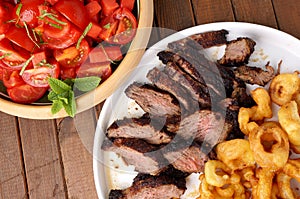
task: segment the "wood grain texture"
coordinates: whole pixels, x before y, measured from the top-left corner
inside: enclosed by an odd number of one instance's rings
[[[189,0],[154,0],[154,10],[156,18],[157,26],[157,27],[161,28],[165,28],[167,30],[162,30],[161,29],[160,34],[162,38],[169,35],[173,33],[195,25],[195,22],[193,16],[193,12],[191,4]]]
[[[26,185],[23,165],[22,154],[18,132],[18,125],[15,117],[0,112],[0,157],[0,199],[14,198],[18,199],[27,198],[27,190]]]
[[[96,191],[93,178],[93,158],[92,151],[95,129],[95,111],[91,109],[78,114],[74,119],[66,118],[60,122],[59,127],[59,140],[61,151],[68,194],[68,198],[85,199],[96,199],[97,197]],[[82,120],[85,123],[81,123]]]
[[[245,22],[255,23],[276,28],[277,28],[276,17],[275,17],[273,8],[271,0],[231,0],[232,2],[233,7],[236,21]]]
[[[228,21],[234,21],[234,14],[232,8],[231,1],[229,0],[213,0],[215,1],[207,0],[192,0],[193,10],[194,8],[194,13],[196,21],[196,24],[202,24],[215,22]]]
[[[54,120],[41,120],[19,119],[20,133],[22,144],[23,153],[28,187],[28,191],[29,197],[34,199],[47,198],[66,198],[66,192],[65,190],[63,173],[61,163],[56,132],[56,126]]]
[[[300,39],[300,27],[299,22],[300,24],[300,1],[296,0],[273,0],[273,4],[276,15],[279,28],[279,29],[292,35]]]

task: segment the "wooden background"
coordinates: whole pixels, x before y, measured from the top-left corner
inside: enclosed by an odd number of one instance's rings
[[[96,107],[77,115],[74,119],[70,118],[66,118],[57,120],[32,120],[14,117],[0,112],[0,199],[37,198],[35,199],[52,198],[63,198],[82,199],[97,198],[93,177],[92,162],[93,158],[90,152],[92,146],[94,130],[99,113],[101,110],[101,104]],[[288,33],[300,39],[300,0],[154,0],[155,13],[154,26],[167,28],[175,30],[181,30],[193,26],[212,22],[229,21],[239,21],[250,22],[264,25],[279,29]],[[166,36],[167,33],[154,31],[150,43],[151,44]],[[86,138],[83,143],[80,135]]]

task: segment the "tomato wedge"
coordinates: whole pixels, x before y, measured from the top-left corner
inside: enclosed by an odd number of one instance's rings
[[[13,101],[18,103],[25,104],[29,104],[34,102],[41,98],[46,92],[48,89],[49,88],[41,87],[34,87],[30,85],[26,84],[22,84],[22,85],[7,89],[8,94]]]
[[[42,2],[40,1],[35,0],[31,1],[28,1],[17,4],[13,12],[13,17],[16,21],[18,25],[19,26],[24,27],[24,23],[30,27],[31,28],[33,28],[37,26],[38,25],[38,21],[39,11],[38,7]],[[17,11],[18,12],[18,16],[17,13]],[[19,10],[19,13],[18,11]]]
[[[3,82],[6,88],[11,88],[25,84],[25,83],[22,78],[19,74],[19,71],[14,71],[4,70],[3,73]]]
[[[0,34],[2,34],[6,33],[11,25],[11,23],[7,23],[11,18],[11,13],[12,13],[14,8],[13,5],[7,2],[3,2],[2,4],[1,2],[0,9]]]
[[[55,50],[53,54],[55,58],[63,67],[68,68],[72,67],[73,68],[81,65],[87,58],[90,51],[90,48],[88,43],[84,38],[80,43],[80,45],[78,49],[77,49],[75,45],[72,46],[68,48],[64,49]]]
[[[131,11],[133,10],[135,2],[135,0],[120,0],[120,7],[124,7]]]
[[[87,26],[89,23],[89,15],[83,3],[84,2],[82,2],[78,0],[59,0],[54,6],[54,8],[58,11],[65,17],[82,30],[84,30]]]
[[[95,48],[90,52],[89,57],[89,61],[92,63],[106,62],[117,61],[121,60],[123,57],[121,50],[119,46],[110,46],[102,47],[100,46]]]
[[[116,1],[116,0],[100,0],[101,5],[102,9],[102,14],[105,16],[107,16],[113,13],[115,9],[116,10],[119,6],[117,2]]]
[[[100,79],[104,80],[107,79],[112,73],[111,65],[110,62],[106,62],[102,63],[90,63],[84,64],[80,67],[78,68],[77,73],[77,77],[78,77],[97,76],[102,78]]]
[[[137,26],[137,22],[135,16],[126,8],[119,8],[113,13],[102,21],[101,26],[104,30],[100,33],[100,37],[104,40],[110,43],[119,44],[125,44],[131,41],[135,35]]]
[[[15,26],[10,26],[9,30],[7,31],[5,35],[6,37],[7,38],[14,43],[30,52],[32,52],[35,48],[36,47],[34,42],[29,38],[25,29],[26,28],[18,28]]]
[[[48,80],[49,77],[58,78],[60,73],[60,71],[59,64],[56,62],[51,64],[52,66],[53,67],[45,66],[39,67],[32,69],[25,70],[22,75],[23,80],[28,84],[35,87],[44,87],[48,88],[49,87]]]

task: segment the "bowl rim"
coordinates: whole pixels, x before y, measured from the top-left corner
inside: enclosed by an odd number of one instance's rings
[[[129,48],[128,52],[118,67],[107,80],[106,80],[95,89],[77,98],[76,101],[77,108],[76,113],[77,114],[86,110],[93,107],[102,102],[114,92],[126,79],[129,75],[136,67],[141,59],[144,53],[148,43],[150,37],[153,20],[153,0],[139,0],[139,5],[138,26],[135,37],[132,42]],[[51,105],[40,105],[42,106],[31,104],[21,104],[10,101],[0,97],[0,111],[14,116],[31,119],[54,119],[66,117],[69,115],[63,109],[55,114],[51,114]]]

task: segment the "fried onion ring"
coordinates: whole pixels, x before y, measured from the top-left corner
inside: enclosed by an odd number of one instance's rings
[[[295,197],[292,188],[291,190],[290,181],[293,178],[282,172],[281,172],[277,174],[276,179],[279,191],[279,194],[281,198],[286,199],[295,199]]]
[[[249,137],[250,147],[254,154],[254,159],[260,166],[264,168],[268,168],[275,171],[281,168],[283,168],[287,161],[289,156],[289,143],[287,135],[281,128],[277,122],[265,122],[254,131],[251,131]]]
[[[283,172],[286,174],[295,179],[300,183],[300,159],[289,159],[285,166],[284,165]]]
[[[253,186],[252,191],[252,198],[255,199],[264,199],[271,198],[272,187],[273,179],[275,172],[273,172],[269,169],[265,168],[258,168],[256,172],[256,177],[259,179],[257,185]]]
[[[213,185],[211,186],[221,187],[227,184],[230,184],[231,180],[230,175],[231,171],[229,167],[228,167],[222,162],[218,160],[208,160],[210,161],[206,162],[204,170],[205,176],[205,178],[208,184]]]

